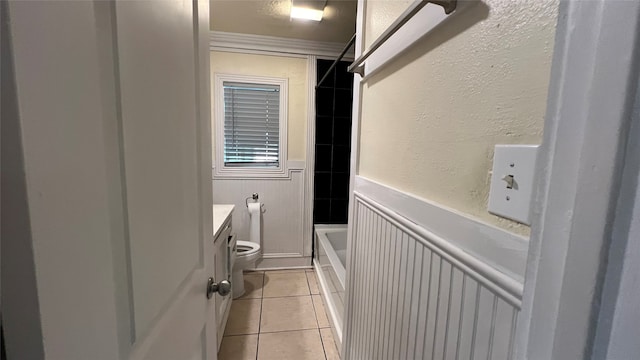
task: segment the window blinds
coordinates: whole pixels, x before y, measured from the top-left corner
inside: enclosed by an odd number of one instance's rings
[[[224,158],[225,166],[279,166],[280,92],[279,85],[241,83],[224,81],[223,85],[224,93]]]

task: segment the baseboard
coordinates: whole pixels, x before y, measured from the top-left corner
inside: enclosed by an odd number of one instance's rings
[[[275,270],[282,269],[305,268],[311,268],[311,256],[307,257],[275,257],[263,258],[258,262],[256,266],[256,270]]]

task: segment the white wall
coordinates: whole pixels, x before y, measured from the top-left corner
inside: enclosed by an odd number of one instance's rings
[[[211,51],[211,74],[219,73],[287,78],[289,86],[288,113],[288,155],[286,160],[289,168],[288,178],[252,178],[248,177],[216,178],[212,181],[214,203],[236,204],[233,216],[233,227],[240,240],[249,240],[249,217],[245,205],[245,199],[255,192],[259,193],[260,200],[265,206],[263,217],[262,235],[263,261],[257,265],[264,268],[310,265],[311,245],[311,236],[303,231],[305,207],[312,204],[305,204],[305,171],[307,122],[309,107],[308,91],[307,62],[306,57],[294,57],[215,51]],[[212,122],[215,121],[215,111],[212,111]],[[215,149],[215,133],[212,137]],[[216,95],[213,88],[212,96]]]
[[[514,330],[521,303],[527,244],[526,239],[501,229],[495,228],[377,183],[358,177],[355,184],[354,217],[348,264],[348,307],[346,337],[343,359],[354,359],[510,359],[515,341]]]
[[[299,266],[310,265],[310,253],[305,252],[305,245],[303,233],[304,199],[304,180],[305,172],[303,167],[290,164],[289,178],[279,179],[221,179],[213,181],[214,203],[236,205],[233,215],[233,230],[237,235],[239,240],[249,241],[249,230],[250,218],[245,203],[245,198],[256,192],[260,194],[260,201],[264,206],[264,212],[262,216],[262,242],[263,256],[266,260],[257,266],[262,267]]]
[[[528,228],[489,214],[486,210],[494,145],[515,143],[530,144],[540,143],[541,139],[558,6],[557,0],[533,1],[488,0],[470,6],[433,30],[396,60],[392,61],[365,82],[362,91],[361,136],[358,174],[439,203],[514,232],[528,234]],[[398,14],[407,7],[406,2],[374,1],[366,1],[365,22],[365,44],[370,44],[394,19],[388,14]]]

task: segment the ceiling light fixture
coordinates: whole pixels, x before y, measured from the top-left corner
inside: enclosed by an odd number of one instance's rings
[[[290,19],[299,19],[316,21],[318,22],[322,20],[327,0],[291,0],[291,6]]]
[[[319,10],[307,8],[292,6],[290,15],[292,19],[300,19],[316,21],[321,21],[323,16],[324,10]]]

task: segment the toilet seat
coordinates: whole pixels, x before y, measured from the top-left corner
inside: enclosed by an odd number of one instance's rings
[[[243,270],[248,269],[253,269],[257,260],[261,257],[261,251],[260,244],[248,241],[237,240],[236,243],[236,256],[232,274],[232,283],[233,299],[237,298],[243,295],[245,290],[244,287]]]
[[[258,253],[260,250],[260,245],[249,241],[246,241],[238,240],[236,244],[236,251],[237,257],[246,257],[251,256]]]

